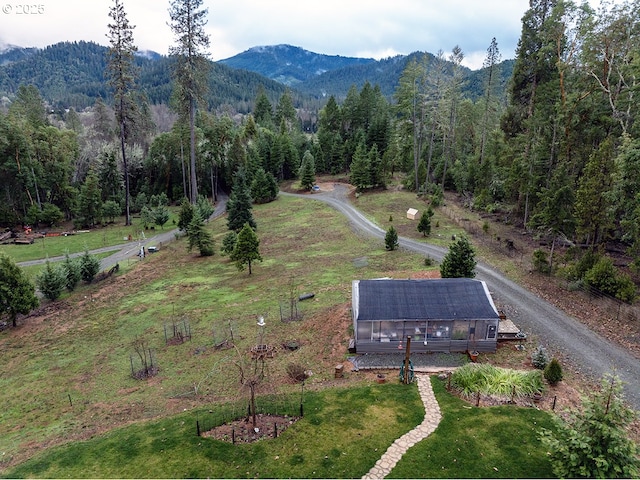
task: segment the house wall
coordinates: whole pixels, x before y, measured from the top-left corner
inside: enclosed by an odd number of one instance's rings
[[[355,322],[356,344],[356,353],[383,353],[398,352],[400,346],[405,347],[408,335],[412,338],[411,351],[418,352],[465,352],[469,350],[476,350],[482,352],[495,352],[497,345],[497,337],[498,319],[480,319],[472,320],[379,321],[365,321]]]

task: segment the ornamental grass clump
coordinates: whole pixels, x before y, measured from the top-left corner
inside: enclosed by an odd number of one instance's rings
[[[451,377],[451,385],[459,392],[461,396],[469,398],[473,395],[478,393],[503,397],[508,397],[512,396],[523,397],[543,391],[543,379],[542,372],[538,370],[522,371],[497,367],[487,364],[476,364],[470,363],[456,370]]]

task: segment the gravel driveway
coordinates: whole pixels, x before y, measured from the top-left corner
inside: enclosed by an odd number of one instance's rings
[[[626,398],[635,410],[640,410],[640,361],[623,349],[589,329],[572,317],[513,282],[499,272],[479,261],[476,270],[476,278],[486,282],[496,302],[503,305],[508,305],[510,319],[524,331],[544,340],[549,349],[560,353],[569,360],[576,373],[596,379],[607,373],[615,373],[626,383],[625,388]],[[347,186],[336,184],[332,190],[311,195],[281,194],[297,196],[326,203],[346,216],[354,228],[369,235],[379,238],[383,241],[386,231],[372,223],[349,202]],[[448,249],[410,239],[399,237],[399,247],[441,261]]]

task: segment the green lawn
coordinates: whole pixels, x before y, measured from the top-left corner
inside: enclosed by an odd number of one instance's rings
[[[50,450],[4,473],[9,478],[345,478],[358,478],[364,475],[394,440],[420,423],[424,413],[415,385],[408,386],[397,383],[384,384],[362,384],[307,393],[304,398],[305,416],[275,439],[265,439],[252,444],[234,444],[196,436],[195,421],[207,417],[209,410],[200,409],[159,421],[147,422],[115,430],[108,434]],[[550,465],[537,438],[539,428],[552,428],[549,414],[531,408],[511,407],[475,408],[450,395],[441,380],[433,379],[434,389],[444,417],[435,433],[409,450],[388,478],[552,478]]]
[[[282,196],[275,202],[254,207],[263,262],[255,264],[252,275],[238,271],[228,258],[219,254],[205,259],[187,251],[184,238],[165,246],[159,252],[101,284],[84,286],[64,299],[68,307],[35,323],[29,319],[17,328],[0,332],[0,402],[3,406],[0,428],[0,471],[7,476],[148,476],[173,477],[196,476],[313,476],[346,477],[363,475],[393,439],[418,422],[422,407],[415,402],[416,393],[400,394],[397,385],[358,385],[358,375],[347,371],[348,389],[326,389],[335,382],[332,369],[346,357],[350,324],[348,313],[352,279],[390,276],[425,270],[421,257],[404,251],[386,252],[383,241],[359,236],[339,213],[319,202]],[[238,385],[237,361],[257,342],[256,318],[266,316],[265,343],[278,346],[295,339],[302,347],[294,352],[279,352],[267,365],[266,393],[295,396],[300,387],[287,381],[286,367],[295,363],[314,372],[307,384],[309,396],[305,398],[305,418],[274,441],[234,447],[195,437],[193,413],[224,408],[231,400],[247,396]],[[134,339],[143,337],[151,349],[160,374],[147,382],[131,378]],[[191,341],[175,347],[165,344],[165,328],[183,320],[190,325]],[[299,303],[302,322],[280,322],[280,311],[288,308],[290,297],[313,291],[314,299]],[[227,230],[224,217],[208,224],[218,249]],[[104,460],[90,460],[93,454],[63,454],[67,448],[88,449],[95,443]],[[231,337],[238,350],[216,350],[213,345]],[[39,445],[66,445],[36,457]],[[399,198],[397,209],[404,208],[405,198]],[[217,460],[233,467],[211,465]],[[82,468],[72,460],[77,455]],[[335,406],[329,415],[327,404]],[[394,400],[385,399],[387,390]],[[25,463],[14,470],[7,467]]]
[[[10,244],[0,245],[0,252],[4,252],[17,263],[44,258],[51,258],[83,251],[87,249],[92,250],[127,243],[129,236],[136,241],[144,235],[148,237],[160,232],[173,229],[178,218],[176,207],[172,207],[170,220],[165,225],[163,230],[156,226],[154,230],[144,230],[139,217],[133,217],[131,226],[124,226],[124,217],[117,219],[115,223],[89,230],[83,230],[76,234],[64,236],[52,236],[36,239],[33,244],[21,245]]]

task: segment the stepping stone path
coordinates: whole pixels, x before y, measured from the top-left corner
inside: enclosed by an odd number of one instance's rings
[[[421,424],[395,441],[387,450],[368,473],[361,478],[366,479],[380,479],[384,478],[388,475],[408,449],[430,435],[437,427],[441,419],[441,414],[439,406],[433,392],[429,375],[417,375],[417,380],[419,392],[425,408],[425,416]]]

